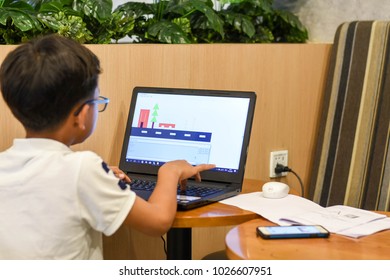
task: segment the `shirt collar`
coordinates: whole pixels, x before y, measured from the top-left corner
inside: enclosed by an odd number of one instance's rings
[[[50,139],[44,138],[16,138],[18,139],[14,139],[13,143],[15,148],[22,148],[27,149],[27,148],[40,150],[53,151],[72,151],[69,147],[62,143],[58,141]]]

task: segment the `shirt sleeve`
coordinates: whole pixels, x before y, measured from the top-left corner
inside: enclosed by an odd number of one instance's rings
[[[132,207],[134,203],[136,195],[129,187],[117,178],[102,159],[92,152],[82,152],[83,156],[81,161],[78,185],[78,197],[80,204],[80,215],[92,228],[107,235],[112,235],[122,224]]]

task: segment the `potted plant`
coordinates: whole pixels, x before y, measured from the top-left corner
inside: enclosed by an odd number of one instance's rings
[[[222,6],[220,10],[214,10],[212,0],[162,0],[154,3],[128,2],[119,6],[114,11],[112,0],[25,0],[21,1],[9,0],[0,0],[0,44],[16,44],[27,40],[40,34],[56,33],[73,38],[81,43],[102,44],[115,42],[127,36],[135,43],[246,43],[305,42],[307,38],[307,31],[296,16],[286,11],[277,10],[272,7],[273,0],[223,0],[219,1]]]

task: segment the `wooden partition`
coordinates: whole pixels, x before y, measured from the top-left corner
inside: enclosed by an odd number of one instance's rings
[[[255,91],[258,97],[248,155],[245,177],[269,182],[269,157],[271,151],[287,149],[289,153],[289,165],[302,179],[306,187],[309,179],[320,110],[331,44],[233,44],[155,45],[119,44],[117,45],[87,45],[100,58],[103,70],[100,80],[101,95],[111,98],[107,111],[99,115],[99,121],[95,132],[85,143],[75,146],[75,150],[92,150],[99,154],[111,165],[118,164],[132,91],[135,86],[177,87],[207,89],[246,90]],[[163,244],[159,238],[150,238],[127,228],[121,228],[114,236],[105,239],[106,257],[111,258],[164,259]],[[194,229],[194,241],[193,258],[200,258],[207,252],[223,248],[225,229],[207,228]],[[0,151],[12,145],[12,138],[25,136],[23,129],[12,116],[1,98],[0,103]],[[299,190],[299,182],[292,173],[280,180]],[[5,56],[15,46],[0,46],[0,63]]]

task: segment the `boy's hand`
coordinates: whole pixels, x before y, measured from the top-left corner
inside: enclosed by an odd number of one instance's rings
[[[186,190],[187,179],[194,176],[196,181],[201,181],[201,177],[200,172],[214,168],[215,168],[215,164],[201,164],[194,166],[193,166],[186,161],[184,160],[177,160],[166,163],[164,167],[166,168],[170,167],[176,169],[179,174],[179,184],[182,192]]]
[[[131,181],[131,179],[121,170],[116,166],[109,166],[109,167],[113,172],[116,177],[123,181],[127,183],[130,183]]]

